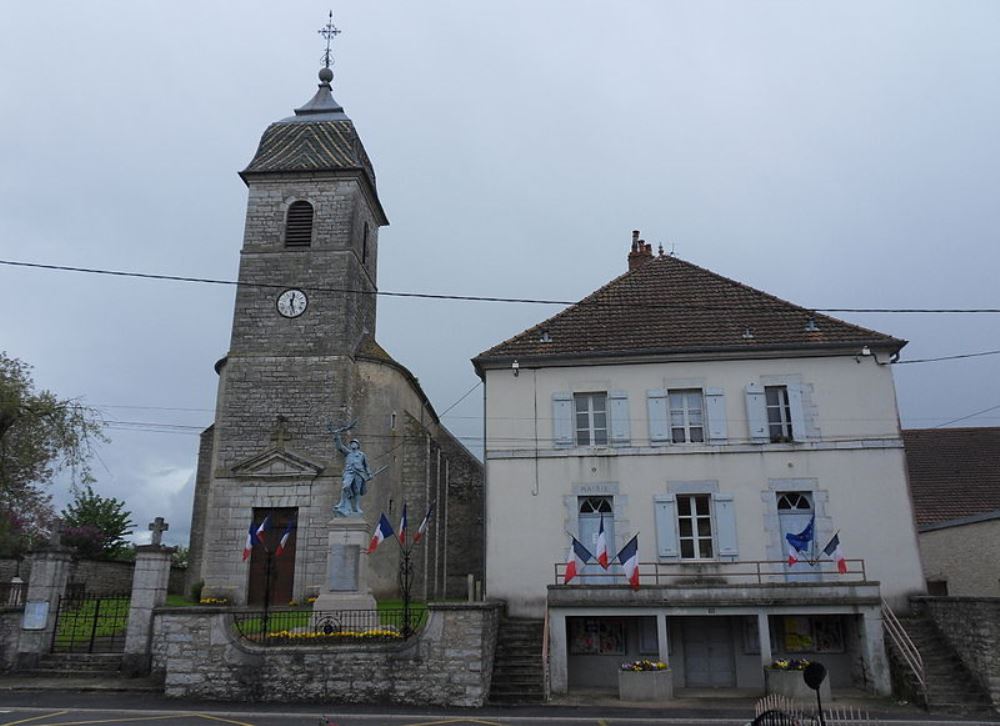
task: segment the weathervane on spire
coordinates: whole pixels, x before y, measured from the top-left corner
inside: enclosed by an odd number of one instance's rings
[[[329,69],[333,62],[331,56],[331,44],[333,39],[342,32],[333,24],[333,13],[330,9],[328,22],[324,27],[317,31],[320,35],[324,37],[326,41],[326,47],[323,57],[324,67]]]

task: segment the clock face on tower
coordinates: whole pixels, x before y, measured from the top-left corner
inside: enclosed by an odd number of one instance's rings
[[[281,293],[277,299],[276,304],[277,310],[279,314],[287,318],[292,318],[297,317],[305,311],[308,303],[308,299],[303,291],[296,289],[290,289]]]

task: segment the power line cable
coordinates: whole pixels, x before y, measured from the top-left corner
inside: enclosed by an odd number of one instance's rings
[[[951,355],[931,358],[907,360],[903,361],[895,361],[892,365],[897,365],[936,362],[941,361],[962,359],[979,357],[996,355],[1000,354],[1000,350],[987,351],[972,353]]]
[[[454,408],[460,403],[481,385],[482,385],[482,381],[480,380],[471,388],[452,404],[437,416],[442,419],[445,415]]]
[[[644,308],[657,308],[708,311],[727,311],[737,307],[741,310],[761,309],[778,313],[799,314],[806,312],[832,313],[953,314],[1000,314],[1000,308],[885,308],[813,307],[796,306],[790,309],[785,304],[777,302],[773,305],[696,305],[661,303],[650,303]],[[634,307],[633,303],[590,300],[564,300],[502,297],[376,290],[365,290],[309,286],[301,288],[312,293],[322,292],[340,294],[353,294],[403,298],[473,302],[490,302],[564,306],[579,305],[610,307]],[[7,260],[0,260],[0,265],[146,279],[269,289],[287,289],[291,283],[249,283],[230,280],[182,276],[46,264]]]
[[[1000,404],[995,405],[968,415],[953,419],[937,425],[932,428],[941,428],[949,425],[955,423],[969,419],[994,410],[1000,409]]]

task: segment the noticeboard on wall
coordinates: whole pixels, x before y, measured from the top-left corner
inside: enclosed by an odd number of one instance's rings
[[[569,654],[574,655],[624,655],[626,651],[625,629],[623,620],[619,619],[595,618],[570,618],[569,623]]]

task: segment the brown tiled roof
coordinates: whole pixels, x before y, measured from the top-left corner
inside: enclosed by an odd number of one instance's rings
[[[622,275],[559,314],[480,354],[475,360],[478,364],[493,359],[625,354],[771,350],[785,348],[825,348],[848,345],[867,345],[898,350],[906,341],[810,311],[680,259],[661,255]]]
[[[928,525],[1000,510],[1000,427],[909,429],[902,432],[905,446],[911,493],[917,525]]]

